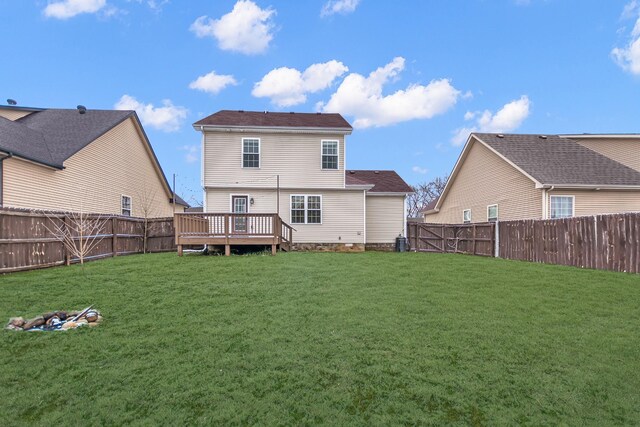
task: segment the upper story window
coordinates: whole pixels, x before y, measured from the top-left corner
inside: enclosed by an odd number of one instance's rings
[[[130,196],[122,195],[121,198],[121,214],[124,216],[131,216],[132,212],[131,198]]]
[[[326,141],[322,141],[322,169],[337,170],[338,168],[338,141],[328,141],[324,140]]]
[[[242,138],[242,153],[243,157],[242,164],[243,168],[260,168],[260,139],[256,138]]]
[[[487,220],[490,222],[496,222],[498,219],[498,206],[499,205],[495,204],[493,205],[489,205],[487,208]]]
[[[322,224],[322,197],[319,195],[291,195],[291,223],[296,224]]]
[[[559,218],[563,218],[570,217],[574,216],[574,196],[559,196],[551,195],[550,198],[550,218],[554,219]]]
[[[463,210],[463,223],[471,223],[471,218],[472,220],[471,213],[471,209],[467,209]]]

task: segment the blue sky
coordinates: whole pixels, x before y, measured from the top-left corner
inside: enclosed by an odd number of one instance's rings
[[[176,172],[178,193],[201,200],[199,151],[200,137],[190,124],[221,109],[342,113],[356,127],[346,146],[348,169],[395,169],[411,185],[450,173],[469,131],[540,133],[637,132],[640,80],[640,4],[633,0],[423,0],[386,2],[370,0],[214,0],[202,1],[154,0],[0,0],[0,33],[4,42],[0,78],[0,99],[13,98],[22,106],[73,108],[79,103],[95,109],[136,108],[168,178]]]

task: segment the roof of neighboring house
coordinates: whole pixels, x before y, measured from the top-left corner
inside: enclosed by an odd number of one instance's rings
[[[28,115],[14,121],[6,119],[0,120],[0,150],[49,166],[61,169],[64,161],[96,139],[135,113],[131,111],[105,110],[86,110],[86,114],[81,114],[75,109],[45,109],[35,111]]]
[[[390,170],[347,170],[345,173],[345,177],[346,185],[358,185],[369,184],[374,186],[367,192],[380,193],[412,193],[413,189],[394,171]]]
[[[437,203],[439,199],[440,198],[436,198],[434,199],[423,207],[419,212],[422,213],[424,213],[432,210],[436,208]]]
[[[258,112],[238,110],[222,110],[194,123],[194,126],[211,126],[252,127],[272,127],[295,128],[318,128],[352,130],[351,126],[340,114],[332,113],[308,113]]]
[[[203,212],[203,207],[201,206],[197,206],[195,207],[188,207],[185,211],[185,212],[192,213],[199,213]]]
[[[502,134],[473,133],[475,137],[543,185],[628,186],[640,185],[640,172],[619,163],[603,155],[589,149],[568,138],[556,135]]]
[[[190,207],[190,205],[182,198],[179,195],[175,194],[175,198],[176,204],[186,207],[188,210]]]

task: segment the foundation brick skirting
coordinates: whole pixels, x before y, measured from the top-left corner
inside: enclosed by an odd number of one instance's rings
[[[356,243],[352,244],[338,243],[295,243],[291,246],[293,251],[307,251],[330,252],[365,252],[365,245]]]
[[[365,246],[365,250],[368,251],[374,251],[391,252],[395,251],[395,243],[367,243]]]

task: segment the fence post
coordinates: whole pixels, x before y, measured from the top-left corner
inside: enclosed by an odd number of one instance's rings
[[[71,263],[71,255],[69,251],[66,247],[66,245],[62,244],[64,253],[64,257],[65,265],[69,266]],[[69,233],[69,229],[68,218],[66,214],[65,214],[63,218],[64,225],[65,229],[65,233]]]
[[[118,252],[117,247],[118,244],[117,231],[118,222],[117,224],[117,219],[114,215],[114,217],[112,217],[112,257],[116,257]]]
[[[499,243],[500,245],[499,230],[499,221],[496,220],[494,227],[494,257],[499,258],[500,256],[500,250]]]

